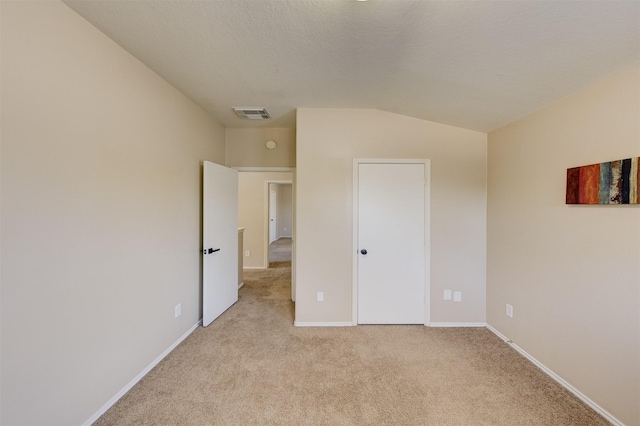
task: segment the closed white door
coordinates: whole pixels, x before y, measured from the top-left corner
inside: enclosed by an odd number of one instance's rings
[[[277,191],[270,191],[269,200],[269,244],[270,244],[277,239]]]
[[[358,245],[357,319],[359,324],[425,324],[425,164],[358,164]]]
[[[210,162],[204,162],[203,189],[203,325],[207,326],[238,300],[238,171]]]

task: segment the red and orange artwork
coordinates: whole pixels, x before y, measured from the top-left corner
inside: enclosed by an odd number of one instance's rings
[[[640,177],[640,157],[626,159],[572,168],[567,169],[566,196],[566,204],[640,204],[640,193],[639,189]]]

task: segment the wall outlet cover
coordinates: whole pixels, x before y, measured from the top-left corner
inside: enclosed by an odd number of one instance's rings
[[[506,315],[511,318],[513,318],[513,306],[509,304],[506,304]]]
[[[324,300],[324,292],[317,292],[317,301],[319,302],[323,302]]]

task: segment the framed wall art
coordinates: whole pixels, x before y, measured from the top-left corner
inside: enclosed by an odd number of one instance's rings
[[[639,165],[640,157],[626,159],[571,168],[567,169],[566,196],[566,204],[640,204],[640,195],[638,189],[640,178],[640,169]]]

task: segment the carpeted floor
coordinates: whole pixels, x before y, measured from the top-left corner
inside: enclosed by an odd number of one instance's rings
[[[287,237],[283,237],[273,242],[269,246],[269,262],[274,262],[291,261],[292,239]]]
[[[207,328],[199,328],[180,345],[114,406],[97,421],[97,425],[473,425],[607,425],[606,421],[530,363],[489,331],[481,328],[432,328],[421,326],[364,326],[337,328],[293,328],[293,304],[290,300],[290,262],[275,262],[269,270],[245,271],[245,286],[241,289],[239,302]]]

